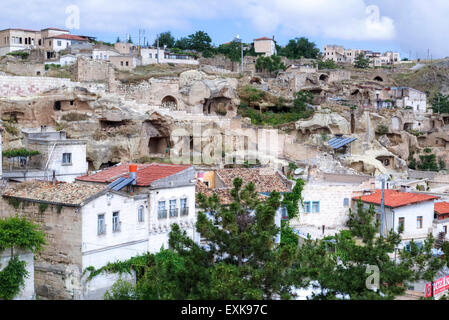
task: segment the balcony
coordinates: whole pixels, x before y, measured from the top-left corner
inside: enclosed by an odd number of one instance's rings
[[[158,213],[158,219],[166,219],[167,217],[167,210],[159,210]]]
[[[170,209],[170,218],[177,217],[178,217],[178,208],[174,208],[176,209]]]
[[[189,208],[188,207],[184,207],[182,208],[181,209],[181,216],[188,216],[189,212]]]

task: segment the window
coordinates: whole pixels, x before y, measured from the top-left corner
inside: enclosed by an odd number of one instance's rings
[[[312,205],[312,213],[319,213],[320,211],[320,202],[313,202]]]
[[[180,199],[180,206],[181,212],[181,216],[187,216],[189,212],[188,213],[187,200],[186,198],[182,198],[184,199]]]
[[[126,62],[126,66],[129,66],[129,62],[127,60]]]
[[[62,156],[62,163],[65,164],[71,164],[72,162],[72,154],[70,153],[63,153]]]
[[[177,217],[178,215],[178,211],[176,207],[176,200],[170,200],[169,204],[170,208],[170,217]]]
[[[72,163],[71,159],[72,161],[71,157],[71,153],[63,153],[63,164],[70,164]]]
[[[304,213],[311,213],[311,202],[304,202]]]
[[[62,41],[57,41],[57,46],[62,46]]]
[[[423,227],[423,218],[424,217],[420,216],[418,217],[417,218],[417,229],[422,229]]]
[[[158,204],[158,219],[165,219],[167,218],[167,214],[166,205],[165,201],[159,201]]]
[[[123,66],[123,61],[121,61],[121,66]]]
[[[348,207],[349,205],[349,198],[345,198],[344,201],[344,207]]]
[[[138,212],[138,222],[143,222],[144,220],[144,207],[142,204],[140,207],[139,205]]]
[[[403,229],[404,231],[405,229],[405,218],[401,217],[400,219],[399,217],[399,225],[398,227]]]
[[[443,231],[446,235],[447,233],[447,226],[443,226]]]
[[[104,235],[106,233],[105,216],[104,214],[100,214],[102,215],[98,215],[98,220],[97,227],[98,235]]]
[[[151,60],[152,56],[152,53],[149,53],[149,57]]]
[[[113,215],[112,219],[113,227],[113,232],[117,232],[121,231],[120,225],[121,225],[120,221],[119,220],[119,212],[114,212]]]

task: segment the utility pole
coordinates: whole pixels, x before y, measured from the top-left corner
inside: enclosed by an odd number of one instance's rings
[[[157,62],[159,65],[160,61],[160,56],[159,41],[159,35],[157,35]]]
[[[243,43],[241,40],[241,71],[243,74],[244,70],[244,66],[243,53]]]
[[[385,188],[386,178],[384,175],[382,178],[382,186],[381,205],[381,223],[380,236],[383,237],[384,237],[384,224],[385,206]]]

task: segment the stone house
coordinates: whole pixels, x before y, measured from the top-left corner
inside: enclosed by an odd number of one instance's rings
[[[15,51],[34,49],[42,45],[42,41],[41,32],[39,31],[27,29],[5,29],[0,31],[0,56],[6,55],[7,53]]]
[[[357,195],[363,195],[364,190],[372,190],[374,187],[374,177],[368,176],[333,174],[324,173],[318,176],[311,176],[306,183],[302,194],[304,207],[300,203],[299,210],[300,212],[298,218],[292,221],[292,226],[299,231],[302,236],[307,237],[308,233],[314,239],[321,238],[335,234],[344,229],[349,214],[349,210],[353,205],[353,197]]]
[[[254,39],[253,46],[254,44],[254,49],[256,53],[261,53],[265,55],[263,56],[269,56],[276,55],[277,53],[276,47],[275,43],[274,38],[263,37],[261,38]]]
[[[116,49],[113,47],[107,45],[101,44],[97,44],[93,47],[92,54],[92,58],[95,60],[103,60],[107,61],[109,60],[111,56],[119,56],[120,52]]]
[[[120,70],[129,70],[127,71],[134,69],[139,63],[138,59],[136,57],[129,55],[119,55],[115,56],[109,55],[109,60],[114,67]]]

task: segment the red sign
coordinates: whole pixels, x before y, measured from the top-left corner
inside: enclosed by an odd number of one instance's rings
[[[434,284],[434,295],[441,293],[449,289],[449,276],[446,276],[435,281]],[[426,286],[425,290],[426,298],[431,297],[432,295],[432,284],[430,283],[429,282]]]

